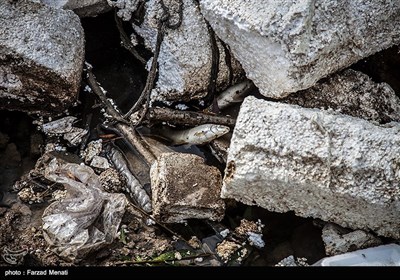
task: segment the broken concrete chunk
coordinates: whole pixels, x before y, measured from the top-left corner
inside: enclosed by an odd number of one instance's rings
[[[77,95],[80,85],[84,56],[84,35],[79,18],[71,11],[66,11],[52,8],[40,3],[35,3],[27,0],[15,1],[5,0],[0,2],[0,108],[33,112],[40,111],[44,113],[60,112],[70,105],[77,99]]]
[[[39,127],[45,134],[50,135],[62,135],[64,139],[68,141],[70,145],[75,146],[81,143],[83,138],[88,132],[88,130],[76,127],[72,127],[76,120],[76,117],[68,116],[63,118],[43,124]]]
[[[101,153],[102,149],[102,139],[97,140],[93,141],[92,141],[88,143],[86,148],[83,152],[81,156],[84,159],[85,163],[89,163],[94,157],[99,155]]]
[[[162,222],[171,223],[181,223],[188,219],[209,219],[215,221],[221,221],[224,215],[225,206],[223,200],[219,197],[222,183],[221,172],[215,167],[207,166],[202,158],[196,155],[172,152],[160,155],[157,160],[152,166],[150,171],[151,177],[153,212],[154,217],[158,219]]]
[[[292,267],[305,266],[309,266],[309,265],[306,258],[296,258],[292,255],[289,256],[283,259],[278,263],[274,266],[283,267]]]
[[[90,164],[90,166],[94,168],[102,171],[110,168],[110,165],[107,159],[103,157],[96,155],[95,155],[92,160]]]
[[[337,113],[260,100],[253,97],[247,97],[241,107],[229,149],[227,166],[221,196],[225,198],[232,198],[250,205],[257,205],[272,211],[281,212],[294,211],[298,216],[319,218],[348,228],[370,230],[387,237],[400,238],[400,166],[399,162],[400,144],[400,124],[393,122],[384,126],[379,126],[364,120]]]
[[[118,171],[112,168],[108,168],[99,175],[99,180],[101,184],[101,185],[105,191],[113,193],[122,192],[126,183],[126,182],[125,178],[121,175],[120,175]]]
[[[93,17],[103,13],[111,10],[111,7],[108,5],[107,0],[38,0],[45,4],[55,8],[73,10],[78,16],[83,17]]]
[[[138,9],[139,5],[139,4],[145,2],[142,0],[107,0],[108,4],[112,7],[117,8],[117,16],[121,18],[125,21],[129,21],[131,18],[134,12]]]
[[[299,105],[303,107],[312,108],[331,109],[349,115],[380,123],[384,123],[392,121],[400,121],[400,100],[391,87],[385,83],[375,83],[366,75],[360,72],[349,69],[331,76],[319,82],[311,88],[291,95],[280,101],[287,103]]]
[[[71,131],[73,127],[73,125],[77,119],[76,117],[72,116],[68,116],[63,118],[45,123],[40,126],[41,130],[46,134],[58,135],[67,133]]]
[[[152,100],[163,101],[174,101],[187,102],[191,100],[204,98],[207,93],[207,89],[209,82],[212,64],[211,36],[208,30],[206,22],[201,14],[197,2],[190,0],[183,0],[183,10],[182,23],[180,27],[175,29],[166,28],[165,36],[162,43],[158,61],[159,67],[158,76],[158,80],[155,88],[152,92]],[[219,54],[219,70],[217,78],[217,90],[222,90],[228,87],[230,82],[240,81],[243,77],[243,71],[240,65],[231,55],[228,49],[223,47],[217,38],[217,43]],[[151,0],[146,2],[146,12],[143,23],[139,26],[133,25],[133,27],[139,36],[143,37],[146,46],[154,52],[157,33],[157,24],[162,12],[160,1],[156,0]],[[173,0],[163,0],[171,16],[170,22],[175,25],[179,20],[179,1]],[[130,1],[121,1],[125,3]],[[126,16],[124,13],[120,16]]]
[[[272,1],[256,0],[251,2],[244,0],[200,0],[201,11],[213,28],[218,36],[230,46],[232,52],[242,65],[249,79],[253,81],[263,95],[273,98],[282,98],[293,92],[308,88],[313,85],[320,79],[378,51],[400,43],[400,1],[370,1],[366,2],[325,0],[321,1]]]
[[[345,229],[341,227],[330,223],[326,224],[322,230],[322,238],[325,245],[325,251],[328,256],[332,256],[370,247],[374,247],[382,244],[381,240],[370,233],[361,230],[351,231]]]

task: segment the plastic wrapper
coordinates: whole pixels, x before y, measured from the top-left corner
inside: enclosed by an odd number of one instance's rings
[[[123,194],[108,193],[103,190],[98,177],[90,167],[71,163],[63,163],[54,158],[46,168],[44,174],[47,179],[64,185],[67,191],[67,195],[63,200],[54,202],[47,207],[42,215],[44,237],[54,252],[65,259],[76,262],[80,260],[90,253],[101,248],[106,245],[112,243],[117,235],[118,228],[125,210],[127,200]]]

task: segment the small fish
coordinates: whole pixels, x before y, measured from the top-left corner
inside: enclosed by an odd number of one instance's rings
[[[186,144],[197,145],[201,145],[206,144],[213,140],[222,136],[230,131],[229,127],[223,125],[209,124],[205,124],[196,127],[184,130],[176,130],[170,129],[165,127],[159,131],[161,135],[172,141],[172,145],[181,145]]]
[[[249,91],[249,90],[253,88],[253,84],[251,81],[247,80],[245,81],[230,87],[224,91],[216,97],[219,109],[223,109],[228,107],[235,103],[241,102],[245,99],[244,98]]]

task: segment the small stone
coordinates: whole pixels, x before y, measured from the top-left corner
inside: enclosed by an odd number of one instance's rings
[[[102,139],[100,139],[98,140],[92,141],[88,143],[86,148],[81,155],[86,163],[90,163],[91,160],[92,162],[93,157],[100,154],[102,150]]]
[[[95,155],[97,156],[94,156],[90,164],[91,167],[101,170],[105,170],[111,167],[107,159],[103,157],[99,156]]]
[[[232,259],[233,256],[242,246],[234,242],[230,241],[224,240],[217,246],[216,251],[217,254],[225,263]]]
[[[124,187],[126,183],[124,177],[120,176],[119,172],[112,168],[108,168],[99,175],[99,179],[104,190],[111,193],[115,192],[117,193],[122,192]]]
[[[258,224],[257,226],[256,222],[247,220],[246,219],[242,219],[239,226],[235,228],[235,233],[243,237],[243,236],[247,236],[248,232],[260,233],[258,229]]]
[[[152,193],[153,213],[154,217],[165,223],[181,223],[188,219],[209,219],[215,221],[220,221],[224,217],[225,205],[220,195],[222,180],[220,171],[215,167],[206,165],[203,159],[197,155],[173,152],[168,152],[160,155],[157,160],[151,167],[151,179]]]

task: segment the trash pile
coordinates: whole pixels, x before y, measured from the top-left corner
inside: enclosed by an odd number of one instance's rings
[[[232,266],[248,265],[303,266],[400,265],[400,167],[398,157],[400,150],[400,78],[395,70],[400,66],[400,4],[395,2],[344,6],[336,1],[325,0],[312,8],[305,4],[252,2],[241,0],[114,0],[74,1],[21,0],[0,2],[0,49],[5,54],[0,56],[0,110],[25,112],[29,117],[29,140],[15,132],[7,117],[8,129],[0,129],[0,173],[4,179],[0,180],[0,243],[1,265],[76,265],[132,266],[143,265]],[[30,148],[21,148],[27,140]],[[97,35],[102,27],[105,35]]]

